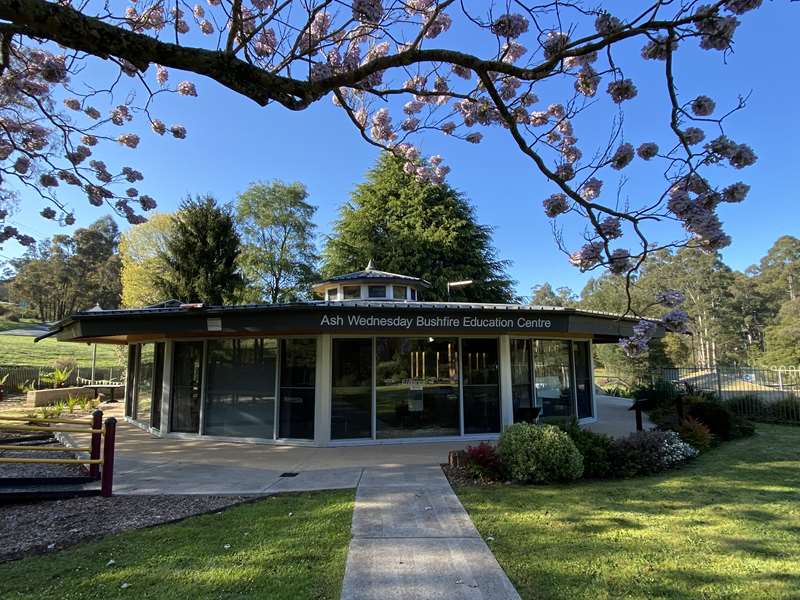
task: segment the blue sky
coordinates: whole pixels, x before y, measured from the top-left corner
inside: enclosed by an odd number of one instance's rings
[[[146,174],[141,189],[156,198],[160,210],[173,211],[186,194],[209,193],[228,202],[254,180],[302,181],[309,189],[311,202],[318,206],[317,220],[321,243],[331,228],[338,209],[377,157],[377,150],[364,142],[338,109],[326,99],[300,114],[275,106],[262,108],[208,80],[194,78],[199,98],[170,97],[158,103],[157,113],[166,123],[178,122],[188,127],[188,139],[180,141],[139,130],[143,139],[138,149],[108,148],[102,158],[111,166],[130,164]],[[730,138],[752,145],[759,157],[756,165],[737,173],[728,168],[713,173],[712,182],[727,184],[741,179],[753,187],[744,204],[723,206],[720,213],[734,244],[722,252],[726,263],[739,270],[757,261],[781,234],[800,235],[797,185],[800,130],[800,111],[796,105],[800,87],[791,58],[796,56],[795,39],[799,6],[778,0],[744,16],[735,39],[735,52],[724,61],[722,54],[687,47],[677,54],[676,70],[681,97],[688,100],[703,92],[716,98],[718,110],[735,105],[738,95],[752,93],[747,108],[733,117],[727,127]],[[495,227],[494,242],[500,256],[513,262],[510,271],[521,294],[528,294],[531,286],[548,280],[555,287],[566,285],[579,291],[589,276],[570,266],[553,241],[549,220],[543,214],[540,201],[554,191],[501,130],[489,132],[484,142],[474,147],[435,134],[423,140],[422,152],[442,154],[452,169],[448,181],[474,203],[479,221]],[[637,58],[639,42],[620,56],[627,75],[636,81],[640,95],[626,106],[625,136],[632,143],[664,140],[667,117],[661,62],[644,62]],[[658,169],[637,159],[624,173],[629,180],[623,191],[633,204],[664,188]],[[23,194],[14,222],[39,239],[60,230],[37,215],[42,206],[36,198]],[[604,98],[595,118],[577,125],[580,141],[604,140],[609,130],[610,105]],[[106,214],[80,198],[61,196],[75,208],[79,226]],[[455,29],[441,40],[441,45],[464,47],[465,33]],[[672,225],[653,230],[654,238],[663,241],[677,234]],[[0,258],[18,255],[21,249],[9,242],[0,252]],[[580,230],[568,227],[567,241],[580,245]],[[560,99],[545,89],[539,94],[544,104]],[[610,194],[617,182],[607,179],[606,186]],[[172,82],[184,78],[173,72]]]

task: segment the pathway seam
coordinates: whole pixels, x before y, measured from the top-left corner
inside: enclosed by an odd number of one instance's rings
[[[352,533],[340,600],[521,600],[515,589],[475,527],[438,465],[397,468],[365,468],[358,485],[351,529]]]

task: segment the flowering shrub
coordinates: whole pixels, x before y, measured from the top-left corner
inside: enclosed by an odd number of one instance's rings
[[[510,477],[515,481],[533,483],[545,483],[571,481],[581,477],[584,469],[583,458],[573,442],[565,432],[552,425],[536,425],[524,423],[517,423],[506,429],[501,435],[497,450]]]
[[[594,432],[580,427],[576,419],[572,419],[569,423],[563,426],[563,430],[568,434],[583,458],[584,469],[583,478],[600,479],[611,477],[613,473],[613,467],[610,456],[613,440],[610,436]]]
[[[684,420],[679,432],[681,439],[701,452],[711,447],[714,441],[714,437],[709,428],[700,421],[691,417],[689,417]]]
[[[495,446],[486,442],[482,442],[477,446],[467,446],[466,451],[468,462],[467,467],[471,475],[477,478],[496,478],[500,475],[502,468],[502,464],[496,450]]]
[[[615,439],[611,447],[610,454],[615,476],[626,477],[659,473],[697,456],[698,450],[680,439],[679,434],[673,431],[649,431],[634,433],[622,438]]]

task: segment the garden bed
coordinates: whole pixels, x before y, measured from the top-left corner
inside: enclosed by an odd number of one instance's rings
[[[190,516],[218,510],[242,502],[248,498],[240,496],[203,496],[199,495],[183,496],[130,496],[88,497],[20,504],[4,506],[0,512],[0,561],[18,558],[27,554],[51,552],[92,539],[132,529],[137,529],[183,519]]]

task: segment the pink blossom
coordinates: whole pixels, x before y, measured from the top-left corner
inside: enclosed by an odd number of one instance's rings
[[[199,26],[200,30],[203,34],[209,35],[214,33],[214,25],[209,21],[204,19],[199,22]]]
[[[578,267],[581,271],[585,271],[591,268],[600,262],[604,246],[603,242],[595,241],[586,244],[570,256],[570,263]]]
[[[657,144],[651,142],[640,144],[637,150],[637,155],[641,158],[645,160],[649,160],[657,156],[659,148]]]
[[[127,167],[123,167],[122,172],[128,182],[132,183],[143,180],[143,176],[140,172],[136,170],[126,166]]]
[[[21,156],[16,159],[14,164],[14,168],[17,173],[21,174],[25,174],[28,172],[30,165],[30,159],[25,156]]]
[[[525,47],[513,40],[509,40],[501,47],[501,56],[503,61],[510,64],[515,62],[524,55],[528,51]]]
[[[128,134],[123,134],[117,137],[117,141],[122,145],[126,146],[130,148],[135,148],[138,146],[140,139],[138,135],[130,133],[126,133]]]
[[[596,199],[600,194],[601,189],[603,185],[603,182],[593,177],[591,177],[582,185],[578,192],[579,194],[584,200],[589,201]]]
[[[724,201],[730,203],[735,203],[743,201],[746,197],[750,189],[750,186],[741,182],[738,182],[723,189],[722,196]]]
[[[151,121],[151,128],[156,134],[163,135],[166,131],[166,126],[161,120],[156,118]]]
[[[167,69],[161,65],[156,65],[156,80],[160,85],[164,86],[167,82],[169,78],[169,73]]]
[[[142,209],[146,211],[152,210],[156,207],[156,203],[154,199],[147,195],[143,195],[139,198],[139,202]]]
[[[113,124],[119,126],[123,125],[127,121],[131,121],[132,119],[128,106],[124,105],[119,105],[114,109],[113,109],[110,115],[110,118]]]
[[[131,198],[136,198],[139,194],[138,190],[135,188],[131,187],[126,190],[126,195]]]
[[[434,39],[449,29],[452,23],[451,17],[447,14],[443,12],[439,12],[429,24],[425,32],[425,37],[428,39]]]
[[[696,116],[705,117],[712,114],[715,108],[715,102],[709,96],[701,95],[694,99],[691,104],[692,111]]]
[[[92,119],[98,119],[101,117],[101,113],[96,108],[92,107],[87,107],[84,111],[85,114]]]
[[[58,187],[58,180],[53,175],[49,174],[42,174],[39,179],[40,184],[44,187]]]
[[[696,127],[688,127],[682,132],[684,140],[689,145],[695,145],[703,141],[705,137],[705,133],[700,129]]]
[[[396,138],[396,134],[393,132],[391,124],[391,117],[387,108],[381,108],[373,115],[372,120],[371,137],[376,140],[383,141],[390,141]]]
[[[611,254],[608,268],[611,273],[616,275],[620,275],[628,271],[631,266],[630,254],[628,250],[624,249],[616,249]]]
[[[634,154],[634,150],[632,145],[628,143],[624,143],[618,147],[611,159],[610,163],[612,168],[616,170],[620,170],[626,167],[633,160]]]
[[[468,142],[470,143],[477,144],[482,140],[483,136],[480,132],[475,132],[468,134],[464,139]]]
[[[457,127],[455,123],[451,121],[450,121],[441,125],[441,131],[447,135],[452,135],[456,128]]]
[[[178,139],[183,139],[187,136],[187,131],[185,127],[177,124],[173,124],[170,128],[170,131],[173,136]]]
[[[607,92],[611,97],[613,102],[620,104],[624,101],[634,98],[638,92],[636,87],[631,79],[624,79],[610,82],[607,88]]]
[[[40,210],[40,215],[46,219],[50,219],[51,220],[55,218],[56,216],[56,212],[53,208],[49,207],[45,207],[41,212]]]
[[[268,56],[273,55],[277,47],[277,41],[275,33],[271,27],[260,32],[257,37],[254,46],[254,50],[258,56]]]
[[[544,111],[535,111],[530,114],[529,119],[530,125],[534,127],[538,127],[546,125],[549,121],[549,114]]]
[[[751,10],[759,8],[762,4],[763,0],[728,0],[725,4],[726,8],[735,14],[740,15]]]
[[[496,36],[514,39],[528,31],[528,19],[522,15],[518,14],[504,14],[495,21],[491,26],[491,30]]]
[[[709,6],[702,6],[697,9],[696,15],[705,17],[696,23],[696,27],[701,36],[700,47],[704,49],[713,49],[722,51],[726,50],[730,47],[734,33],[740,22],[733,16],[721,17],[713,7]]]
[[[607,239],[615,239],[622,236],[622,232],[620,220],[615,217],[609,216],[602,220],[599,224],[597,229],[600,234]]]
[[[556,176],[564,181],[568,181],[574,178],[575,172],[572,164],[568,163],[560,164],[556,169]]]
[[[579,72],[574,83],[574,87],[577,92],[585,96],[590,97],[595,96],[600,81],[600,77],[594,69],[589,65],[585,65]]]
[[[601,12],[595,20],[595,28],[597,32],[604,36],[609,36],[622,30],[624,26],[623,22],[621,20],[607,12]]]
[[[77,111],[81,109],[81,105],[79,100],[72,98],[64,100],[64,105],[69,109]]]
[[[352,14],[354,19],[363,23],[371,24],[375,24],[379,23],[383,15],[384,10],[381,0],[352,0]]]
[[[668,53],[677,49],[679,43],[675,40],[672,40],[671,44],[668,44],[668,37],[665,35],[658,35],[646,43],[641,52],[642,59],[651,60],[666,60]]]
[[[547,33],[545,39],[542,44],[545,59],[549,59],[561,53],[569,44],[570,40],[568,34],[561,32],[552,31]]]
[[[566,195],[562,193],[556,193],[545,199],[543,202],[545,213],[549,218],[553,218],[568,211],[569,207],[567,200]]]

